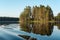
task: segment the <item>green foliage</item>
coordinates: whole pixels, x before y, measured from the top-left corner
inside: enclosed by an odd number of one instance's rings
[[[55,21],[60,21],[60,14],[59,12],[57,16],[55,16]]]

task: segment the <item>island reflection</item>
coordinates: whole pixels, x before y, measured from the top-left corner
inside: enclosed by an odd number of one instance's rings
[[[30,32],[37,34],[46,35],[51,35],[53,31],[53,24],[48,22],[48,23],[43,24],[45,23],[41,24],[40,22],[34,22],[30,23],[25,23],[21,24],[21,30],[27,32],[31,33]]]

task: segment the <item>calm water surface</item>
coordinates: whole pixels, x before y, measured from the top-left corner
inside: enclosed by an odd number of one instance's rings
[[[37,40],[60,40],[60,30],[56,27],[58,26],[54,26],[52,34],[48,36],[46,35],[35,34],[31,32],[30,33],[28,32],[23,31],[19,30],[21,29],[19,25],[20,24],[12,24],[8,25],[0,25],[0,40],[25,40],[26,39],[27,40],[27,38],[23,37],[23,34],[24,35],[29,38],[28,36],[30,36],[30,40],[31,38],[35,38]],[[21,35],[22,35],[22,36],[21,36]]]

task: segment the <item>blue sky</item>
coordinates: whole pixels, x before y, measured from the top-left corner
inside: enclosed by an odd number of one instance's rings
[[[26,6],[31,6],[32,7],[36,5],[38,6],[43,5],[47,6],[48,5],[51,7],[55,16],[60,12],[60,0],[0,0],[0,16],[4,16],[5,18],[5,16],[14,17],[19,17],[19,16]]]

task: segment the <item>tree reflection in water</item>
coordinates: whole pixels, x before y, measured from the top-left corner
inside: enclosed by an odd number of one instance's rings
[[[25,22],[20,24],[21,27],[20,27],[22,31],[31,32],[31,30],[30,23],[27,23]]]
[[[58,28],[60,31],[60,21],[56,22],[55,24]]]
[[[21,28],[21,30],[28,32],[31,32],[36,34],[47,35],[51,35],[51,34],[53,31],[53,23],[48,23],[50,22],[45,23],[35,22],[30,23],[29,22],[25,23],[22,23],[20,24]]]

